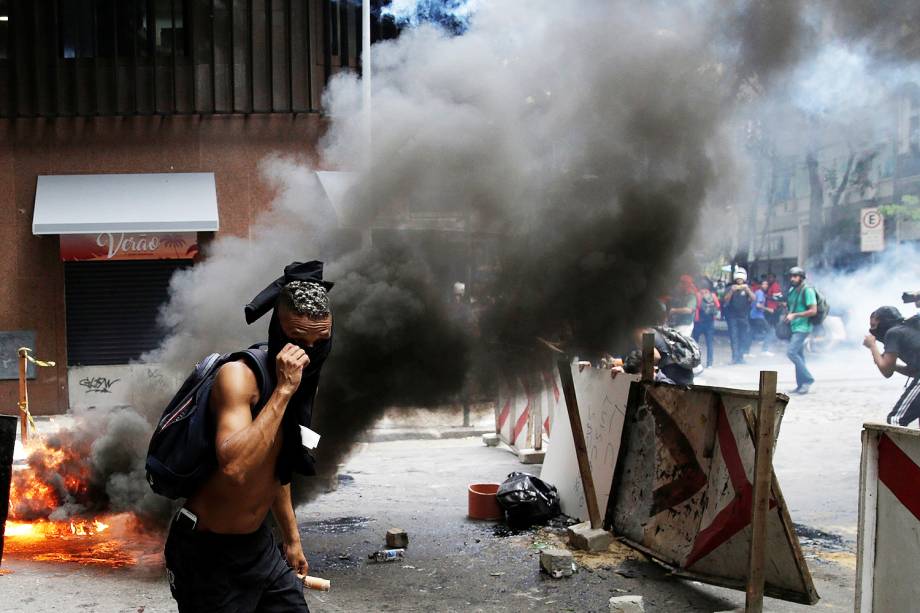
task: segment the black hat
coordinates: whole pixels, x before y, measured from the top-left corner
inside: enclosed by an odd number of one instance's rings
[[[904,318],[898,309],[893,306],[882,306],[874,311],[869,317],[878,321],[873,333],[879,340],[883,340],[888,331],[893,327],[903,322]]]
[[[244,311],[247,324],[251,324],[274,307],[282,289],[288,282],[297,281],[313,282],[321,285],[328,291],[332,289],[334,283],[323,280],[323,262],[315,260],[304,263],[294,262],[285,267],[283,276],[275,280],[264,289],[245,306]]]

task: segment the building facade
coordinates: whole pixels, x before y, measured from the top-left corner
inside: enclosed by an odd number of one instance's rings
[[[167,295],[168,279],[176,269],[190,265],[215,235],[246,236],[255,217],[270,206],[274,193],[260,176],[259,163],[270,154],[290,155],[315,163],[317,144],[324,127],[320,93],[330,77],[340,70],[361,70],[360,4],[327,0],[0,0],[0,240],[6,247],[0,257],[0,278],[5,286],[0,295],[0,413],[15,413],[18,399],[16,348],[27,343],[38,358],[56,361],[57,367],[37,369],[29,383],[30,407],[35,414],[64,412],[68,407],[121,398],[118,370],[159,343],[156,314]],[[374,20],[371,31],[375,39],[396,35],[394,26]],[[192,205],[176,207],[186,197]]]
[[[879,251],[866,251],[860,241],[862,210],[877,207],[887,212],[892,204],[909,206],[913,199],[920,197],[920,86],[911,85],[902,88],[881,108],[874,109],[879,122],[861,134],[860,126],[845,130],[804,118],[790,118],[781,135],[767,143],[760,140],[755,148],[757,195],[750,209],[742,213],[748,259],[755,274],[770,272],[780,273],[794,265],[840,268],[851,268],[873,259]],[[920,218],[919,206],[915,215],[887,213],[884,217],[884,240],[882,250],[892,248],[899,243],[920,241],[920,225],[912,217]]]

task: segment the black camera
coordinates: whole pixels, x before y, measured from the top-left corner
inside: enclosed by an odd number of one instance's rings
[[[902,295],[902,300],[905,304],[912,303],[917,304],[920,300],[920,291],[913,291],[911,292],[904,292]]]

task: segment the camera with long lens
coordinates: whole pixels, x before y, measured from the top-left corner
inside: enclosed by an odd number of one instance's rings
[[[920,302],[920,291],[913,291],[911,292],[904,292],[902,295],[902,300],[905,304],[912,303],[916,304]]]

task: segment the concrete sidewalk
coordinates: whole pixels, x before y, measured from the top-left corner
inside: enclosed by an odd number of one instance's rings
[[[458,407],[439,407],[431,410],[419,409],[395,409],[387,412],[373,427],[360,435],[358,442],[365,443],[396,441],[448,439],[478,437],[485,433],[494,432],[494,412],[491,404],[482,403],[471,406],[468,418],[469,425],[464,427],[462,410]],[[40,434],[48,434],[72,428],[76,419],[70,414],[49,416],[34,416],[37,429]],[[14,461],[18,463],[25,462],[27,454],[17,438],[14,453]]]

